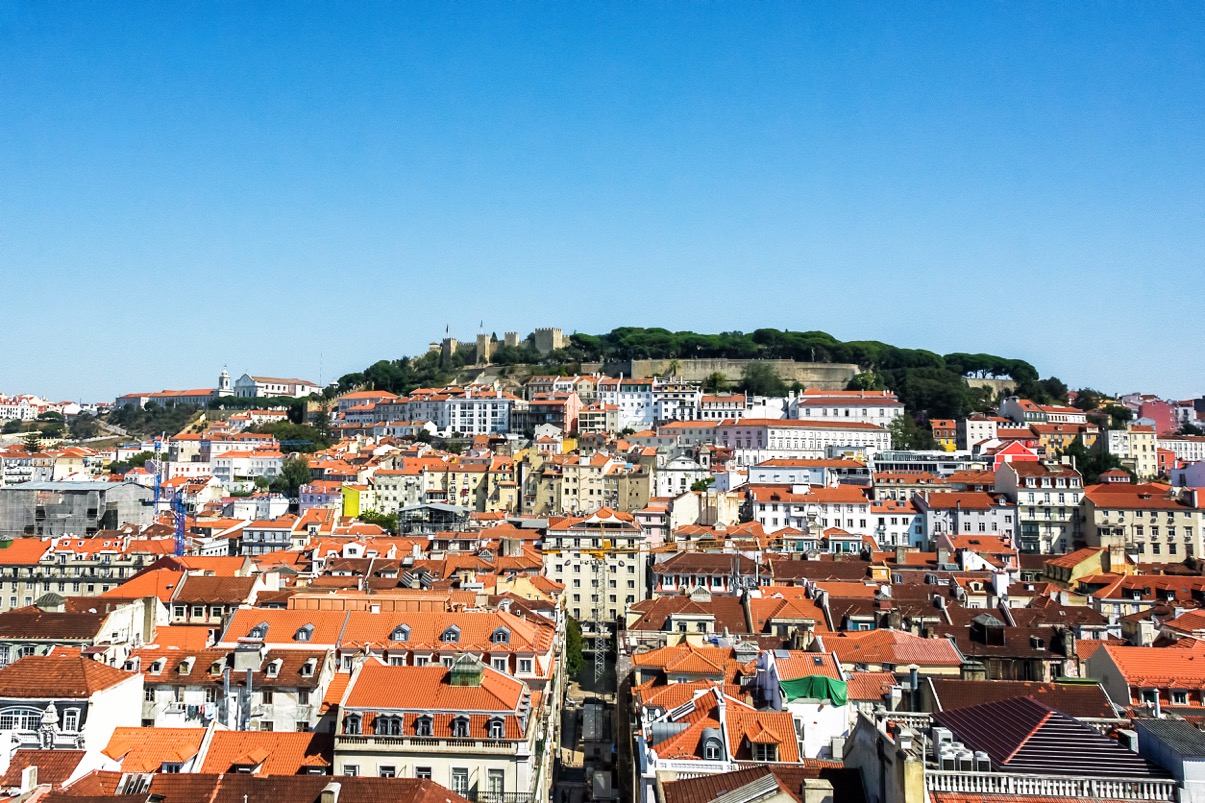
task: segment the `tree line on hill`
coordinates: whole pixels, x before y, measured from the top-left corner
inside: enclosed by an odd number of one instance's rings
[[[579,371],[581,363],[652,359],[675,360],[716,358],[856,364],[860,369],[849,389],[887,389],[895,392],[910,413],[921,418],[958,418],[989,407],[997,401],[991,390],[968,387],[965,377],[1010,379],[1017,385],[1017,393],[1040,403],[1066,403],[1068,387],[1056,377],[1043,379],[1029,362],[981,353],[955,353],[944,355],[921,349],[902,348],[877,341],[840,341],[825,332],[760,329],[747,333],[737,331],[707,334],[658,328],[621,327],[603,335],[571,334],[563,348],[541,356],[529,340],[517,346],[495,346],[490,363],[503,366],[526,364],[540,366],[541,372]],[[419,387],[450,383],[474,353],[475,345],[464,344],[446,360],[436,351],[421,356],[379,361],[363,371],[342,376],[332,390],[338,392],[367,387],[404,395]],[[708,379],[708,390],[746,390],[759,395],[780,395],[791,389],[767,364],[750,369],[732,388],[715,376]]]

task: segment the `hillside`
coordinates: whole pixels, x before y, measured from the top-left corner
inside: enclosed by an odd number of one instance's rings
[[[1027,361],[988,354],[951,353],[943,356],[928,350],[903,348],[876,341],[840,341],[825,332],[760,329],[750,333],[732,332],[709,334],[653,328],[623,327],[602,335],[572,334],[565,347],[541,356],[530,340],[517,346],[496,346],[490,360],[493,371],[466,370],[474,355],[473,345],[463,345],[447,360],[435,351],[420,356],[378,361],[364,370],[341,377],[337,386],[340,391],[367,386],[405,395],[417,387],[445,385],[465,375],[497,377],[517,382],[534,373],[580,373],[583,363],[608,363],[639,360],[675,360],[715,358],[738,360],[791,360],[803,363],[851,363],[860,369],[849,383],[851,389],[891,389],[915,416],[958,417],[991,405],[995,400],[988,389],[969,387],[966,378],[1012,379],[1019,393],[1040,402],[1065,401],[1067,388],[1058,378],[1039,379],[1038,371]],[[780,378],[755,370],[741,384],[754,391],[787,388]]]

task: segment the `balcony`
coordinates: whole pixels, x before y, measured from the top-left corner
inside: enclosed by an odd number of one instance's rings
[[[925,770],[925,783],[927,792],[949,792],[973,795],[1005,795],[1105,799],[1136,801],[1153,801],[1170,802],[1176,800],[1176,782],[1170,779],[1111,779],[1070,776],[1027,775],[1007,773]]]
[[[420,750],[424,749],[463,752],[479,752],[514,755],[518,758],[526,758],[530,753],[527,743],[498,740],[440,737],[397,736],[353,734],[338,734],[336,738],[336,746],[391,747],[413,750]]]

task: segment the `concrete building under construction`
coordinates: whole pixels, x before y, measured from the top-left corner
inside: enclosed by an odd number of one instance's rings
[[[128,523],[146,526],[154,521],[153,490],[132,482],[79,481],[33,481],[0,488],[0,538],[8,539],[29,536],[89,535],[105,529],[114,529]]]

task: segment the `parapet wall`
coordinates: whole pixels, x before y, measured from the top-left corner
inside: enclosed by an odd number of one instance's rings
[[[715,358],[710,359],[650,360],[638,360],[585,364],[581,367],[585,373],[593,369],[610,376],[616,376],[622,373],[625,377],[642,378],[668,374],[672,362],[676,362],[675,377],[683,380],[700,382],[718,372],[729,382],[739,382],[747,365],[754,362],[763,362],[772,366],[783,381],[789,384],[799,383],[805,387],[826,390],[844,390],[848,383],[860,370],[856,364],[800,362],[789,360],[759,360]]]

